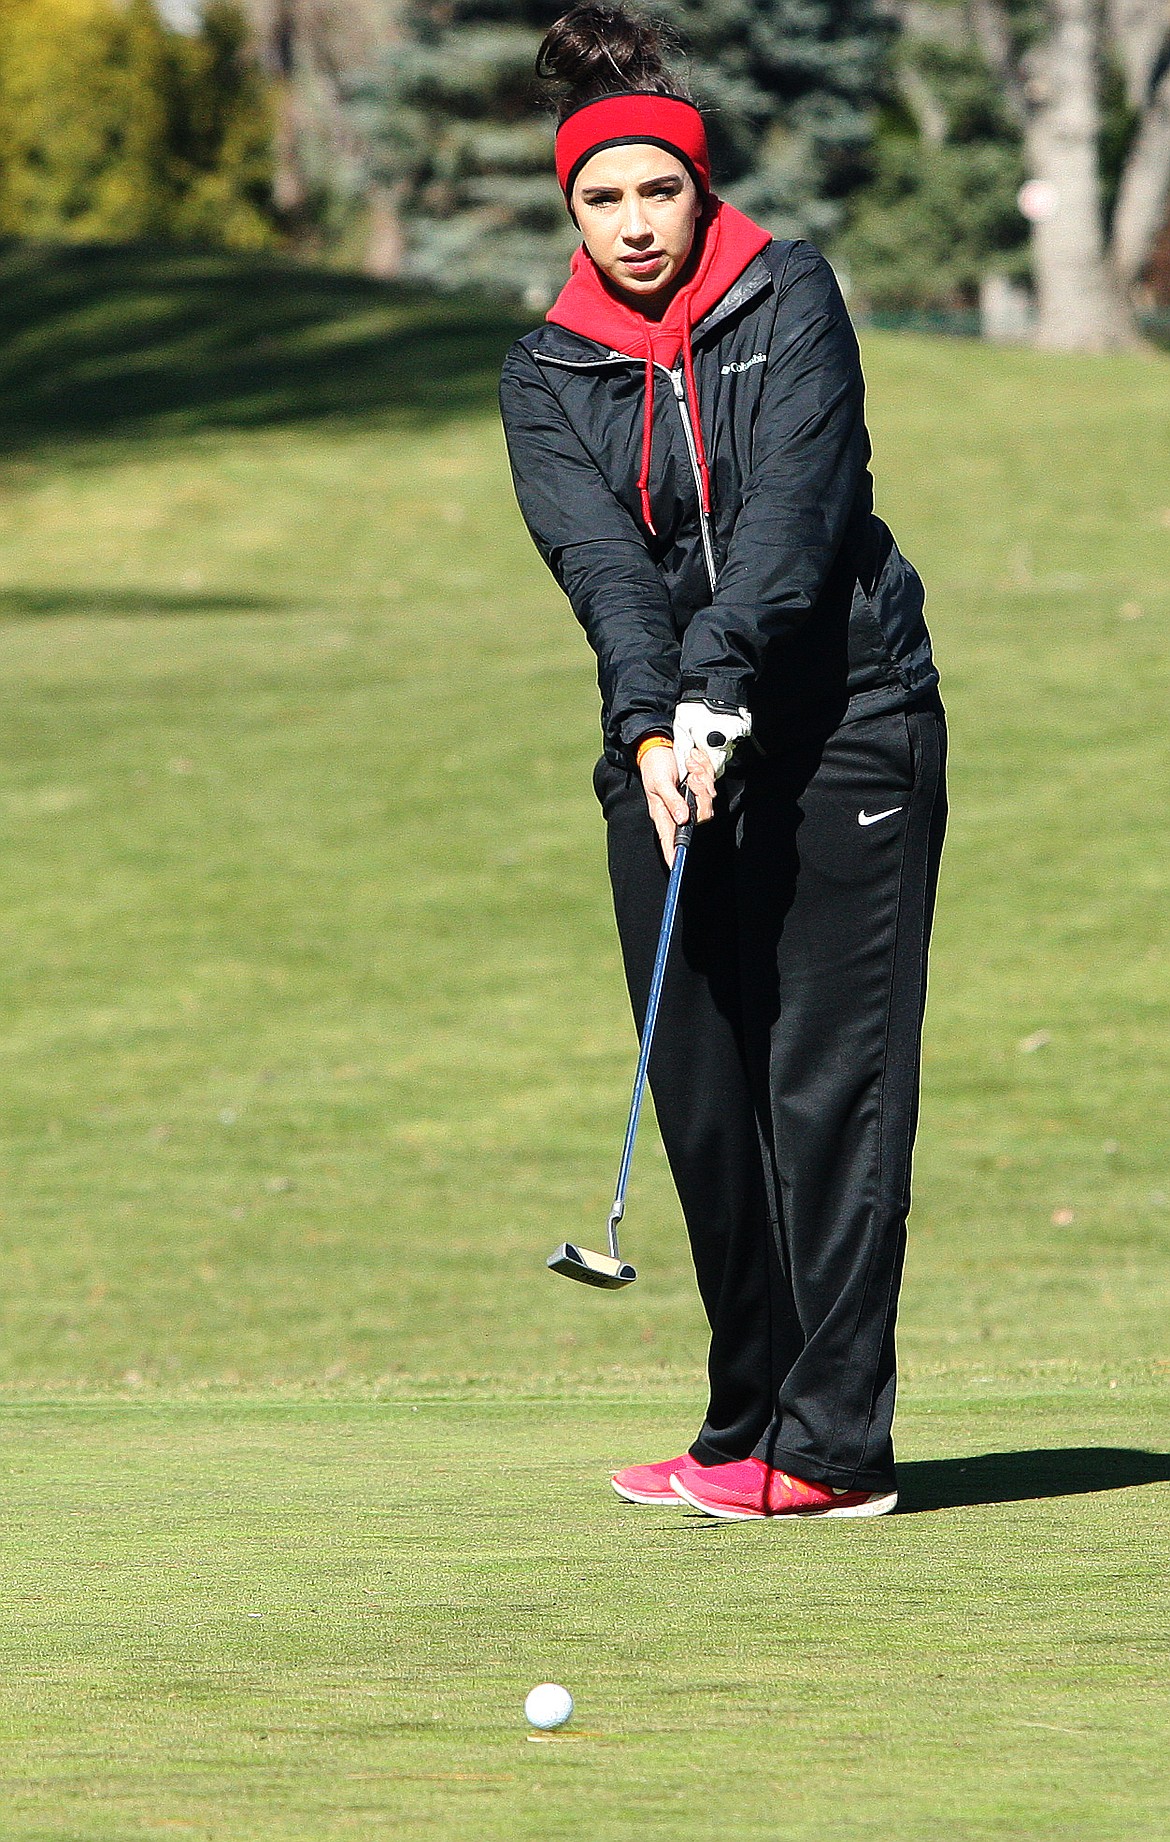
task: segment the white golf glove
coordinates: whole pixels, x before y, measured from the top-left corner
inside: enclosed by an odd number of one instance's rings
[[[702,702],[682,702],[676,707],[673,725],[674,750],[680,781],[685,777],[688,755],[696,749],[707,755],[712,763],[716,779],[721,777],[733,748],[751,734],[751,717],[747,709],[721,710]]]

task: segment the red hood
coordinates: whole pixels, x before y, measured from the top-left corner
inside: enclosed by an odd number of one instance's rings
[[[582,245],[573,256],[570,278],[547,315],[546,319],[631,357],[645,357],[648,349],[656,362],[672,367],[684,346],[686,333],[725,296],[757,254],[772,240],[770,234],[729,204],[712,198],[710,213],[699,228],[703,240],[692,278],[674,295],[661,321],[650,320],[632,303],[628,305],[607,287],[597,267]]]

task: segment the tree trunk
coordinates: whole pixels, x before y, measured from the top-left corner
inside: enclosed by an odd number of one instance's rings
[[[299,157],[299,127],[296,82],[298,32],[295,0],[276,0],[263,17],[259,40],[262,61],[272,77],[275,103],[273,197],[277,210],[286,221],[294,220],[304,206],[306,193]]]
[[[1123,173],[1115,209],[1112,230],[1112,259],[1117,274],[1125,286],[1134,287],[1141,279],[1151,257],[1165,218],[1170,186],[1170,70],[1162,78],[1143,116]]]
[[[275,84],[275,128],[273,140],[273,198],[278,214],[288,223],[295,223],[308,199],[300,162],[300,137],[299,104],[294,82],[289,78]]]
[[[1170,309],[1170,215],[1168,215],[1157,239],[1146,270],[1146,281],[1152,306],[1156,309]]]
[[[1165,0],[1107,0],[1109,27],[1125,78],[1127,100],[1131,109],[1139,113],[1148,103],[1157,63],[1170,31],[1170,17]]]
[[[388,186],[372,184],[368,192],[366,241],[362,267],[365,274],[379,280],[392,280],[401,273],[404,254],[404,238],[395,192]]]
[[[1008,17],[1001,0],[968,0],[968,15],[975,40],[984,57],[1003,85],[1005,101],[1012,119],[1022,128],[1026,120],[1027,108],[1023,83],[1014,52]]]
[[[1100,202],[1098,64],[1100,20],[1097,0],[1047,0],[1049,34],[1027,57],[1025,67],[1026,122],[1025,151],[1030,175],[1050,188],[1051,210],[1033,221],[1032,240],[1038,311],[1037,344],[1047,348],[1092,352],[1137,344],[1138,338],[1130,309],[1107,263]]]

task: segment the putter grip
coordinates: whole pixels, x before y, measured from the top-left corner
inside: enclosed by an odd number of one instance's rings
[[[689,810],[689,816],[687,820],[677,825],[674,840],[675,849],[690,845],[692,841],[697,814],[697,803],[693,792],[687,787],[685,794]]]

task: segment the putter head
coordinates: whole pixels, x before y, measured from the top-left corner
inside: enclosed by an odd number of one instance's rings
[[[564,1242],[547,1260],[546,1264],[551,1271],[592,1286],[610,1289],[618,1289],[635,1281],[637,1277],[636,1269],[627,1262]]]

